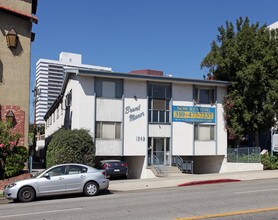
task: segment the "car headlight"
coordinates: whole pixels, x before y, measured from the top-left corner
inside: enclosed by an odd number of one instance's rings
[[[17,185],[15,184],[17,183],[12,183],[8,185],[7,184],[7,188],[11,188]]]

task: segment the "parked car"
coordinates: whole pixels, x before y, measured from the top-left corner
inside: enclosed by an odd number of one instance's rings
[[[128,164],[125,162],[118,160],[101,160],[99,166],[100,169],[104,169],[106,172],[108,177],[120,177],[127,178],[128,174]]]
[[[35,177],[29,179],[13,182],[8,185],[4,187],[4,196],[8,199],[18,200],[24,202],[29,202],[33,200],[37,197],[56,195],[75,193],[83,193],[87,196],[95,196],[101,190],[108,189],[109,185],[109,180],[107,179],[105,170],[99,170],[95,168],[85,165],[81,164],[61,164],[52,167],[40,173]]]

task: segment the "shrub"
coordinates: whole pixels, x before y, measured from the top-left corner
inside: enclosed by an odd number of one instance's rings
[[[92,139],[87,130],[81,129],[69,130],[61,129],[54,133],[48,146],[47,145],[46,162],[47,168],[57,164],[66,163],[80,163],[92,166],[94,165],[95,149]]]
[[[264,165],[264,169],[270,169],[268,170],[278,169],[278,156],[272,155],[274,156],[268,155],[263,155],[261,159],[261,163]]]
[[[21,169],[22,171],[28,158],[28,154],[27,149],[23,146],[17,146],[19,147],[14,147],[11,153],[11,154],[6,157],[5,170],[5,174],[7,177],[11,177],[15,176],[20,173]]]

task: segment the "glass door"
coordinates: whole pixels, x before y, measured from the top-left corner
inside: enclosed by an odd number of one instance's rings
[[[169,165],[170,159],[170,148],[169,146],[170,138],[149,138],[149,141],[148,146],[149,144],[148,153],[148,165]]]

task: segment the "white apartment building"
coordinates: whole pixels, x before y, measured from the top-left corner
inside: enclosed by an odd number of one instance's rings
[[[39,59],[36,65],[36,83],[34,91],[35,91],[35,119],[37,125],[45,125],[44,117],[47,111],[56,99],[60,93],[64,78],[64,71],[69,68],[81,68],[100,71],[108,71],[108,72],[112,71],[112,68],[99,66],[82,64],[82,55],[73,53],[61,52],[59,56],[59,60]]]
[[[109,159],[123,159],[129,164],[129,178],[150,178],[155,176],[151,166],[158,164],[168,167],[172,166],[176,158],[194,162],[194,173],[227,172],[245,170],[263,169],[261,164],[239,164],[227,162],[227,133],[223,116],[223,102],[229,82],[206,80],[165,77],[162,72],[149,70],[141,71],[134,71],[129,74],[79,69],[68,69],[66,73],[60,96],[55,101],[46,114],[46,138],[50,137],[55,131],[62,127],[69,129],[78,129],[83,128],[89,130],[96,147],[96,160]]]

